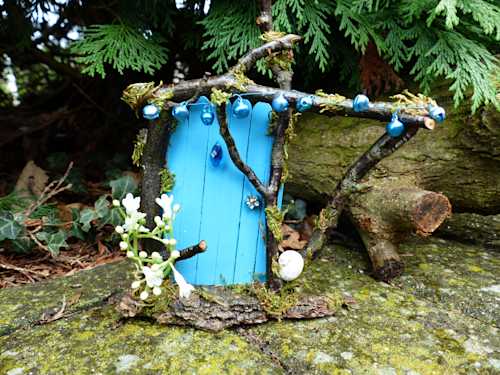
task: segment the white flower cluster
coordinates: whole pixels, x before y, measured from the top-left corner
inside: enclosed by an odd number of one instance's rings
[[[122,201],[114,200],[113,205],[119,208],[124,220],[124,224],[115,227],[115,231],[122,237],[119,245],[120,249],[127,252],[127,257],[134,261],[137,269],[136,278],[131,287],[139,293],[140,299],[145,300],[152,294],[158,297],[162,292],[161,287],[166,277],[171,271],[179,288],[179,294],[181,298],[188,298],[194,289],[174,267],[175,260],[180,256],[180,252],[175,249],[177,242],[173,236],[173,223],[176,213],[181,209],[179,204],[172,205],[174,196],[165,194],[155,200],[162,209],[162,217],[156,216],[154,220],[156,226],[151,230],[145,227],[146,214],[139,211],[140,205],[140,197],[135,197],[129,193]],[[170,257],[165,261],[158,252],[154,252],[150,255],[145,251],[139,249],[139,240],[145,238],[153,239],[162,243],[170,250]]]

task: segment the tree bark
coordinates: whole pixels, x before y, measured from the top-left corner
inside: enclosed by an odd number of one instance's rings
[[[147,138],[142,157],[143,175],[141,187],[141,211],[147,213],[146,220],[146,226],[151,229],[155,227],[154,217],[161,215],[160,208],[154,200],[161,194],[161,179],[160,172],[165,166],[165,151],[169,136],[169,126],[161,122],[161,120],[148,121]],[[165,253],[165,248],[160,242],[148,239],[143,241],[142,245],[145,250],[150,253],[155,251]]]
[[[266,311],[259,300],[255,296],[237,294],[229,289],[222,287],[211,287],[206,289],[200,294],[192,294],[189,299],[177,299],[161,307],[149,307],[129,294],[125,294],[117,305],[117,309],[125,318],[138,317],[156,320],[159,324],[189,326],[209,331],[218,331],[235,326],[261,324],[270,320],[283,319],[309,319],[332,316],[335,312],[327,296],[300,296],[295,305],[285,310],[278,315],[272,314]]]

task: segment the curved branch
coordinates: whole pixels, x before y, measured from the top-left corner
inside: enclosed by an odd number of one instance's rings
[[[243,161],[237,149],[234,139],[231,134],[228,127],[225,114],[226,114],[226,104],[222,104],[217,110],[217,114],[220,128],[220,133],[225,142],[231,159],[235,165],[248,179],[259,193],[265,198],[268,196],[268,191],[266,187],[257,176],[253,170],[246,164]]]
[[[285,50],[291,50],[296,42],[300,41],[302,37],[293,34],[289,34],[285,36],[272,41],[262,45],[252,50],[242,57],[238,61],[234,67],[229,71],[231,72],[235,71],[244,73],[251,69],[260,58],[267,56],[274,52]]]
[[[374,167],[382,160],[392,154],[416,135],[419,129],[418,125],[411,125],[406,127],[404,134],[397,138],[392,138],[388,134],[384,134],[362,155],[356,160],[346,172],[338,184],[336,190],[326,208],[322,210],[317,226],[307,246],[301,252],[303,256],[313,256],[324,244],[326,240],[326,233],[328,229],[336,227],[341,213],[345,206],[348,198],[353,193],[359,190],[358,182]]]

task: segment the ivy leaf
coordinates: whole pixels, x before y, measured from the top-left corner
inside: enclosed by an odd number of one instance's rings
[[[100,197],[99,198],[94,204],[95,212],[98,218],[103,218],[108,215],[109,211],[109,203],[107,200],[105,195],[104,195]]]
[[[34,242],[27,236],[20,236],[11,242],[13,250],[17,253],[22,254],[27,254],[32,250],[34,246]]]
[[[14,218],[11,212],[0,212],[0,242],[6,239],[15,240],[21,232],[23,228]]]
[[[82,229],[80,223],[80,213],[78,209],[74,208],[70,211],[72,211],[72,217],[73,223],[70,231],[70,235],[77,238],[81,240],[85,240],[85,233]]]
[[[131,176],[126,175],[110,182],[110,184],[112,191],[112,195],[113,199],[117,199],[120,200],[124,198],[128,193],[134,193],[137,189],[138,186],[137,183]]]
[[[68,244],[66,243],[67,235],[62,229],[54,233],[40,232],[36,235],[39,240],[45,242],[49,251],[50,251],[53,256],[59,255],[60,249],[63,248],[67,248]]]
[[[102,220],[103,220],[103,224],[109,224],[115,226],[123,224],[123,219],[118,208],[111,208],[108,213]]]
[[[94,209],[90,208],[85,208],[85,209],[81,211],[80,215],[79,222],[83,226],[81,228],[84,232],[88,232],[90,230],[92,221],[98,218],[98,217]]]

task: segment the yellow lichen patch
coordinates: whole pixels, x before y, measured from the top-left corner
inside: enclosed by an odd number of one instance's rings
[[[129,85],[123,92],[121,99],[126,103],[137,113],[138,111],[143,105],[152,95],[152,94],[162,86],[162,82],[156,87],[154,82],[148,82],[146,83],[137,83]]]
[[[343,96],[338,94],[329,94],[325,93],[322,89],[315,91],[315,95],[326,99],[326,102],[324,102],[320,103],[320,113],[327,112],[335,112],[339,110],[340,108],[340,104],[347,99]]]
[[[226,103],[231,98],[232,94],[228,92],[223,91],[216,88],[212,88],[211,90],[210,101],[216,105],[219,106]]]
[[[428,115],[428,109],[429,105],[436,106],[437,104],[433,99],[426,96],[422,94],[413,94],[407,90],[405,90],[400,94],[396,94],[390,98],[395,100],[393,110],[399,109],[403,113],[411,115],[421,115],[423,116]]]

